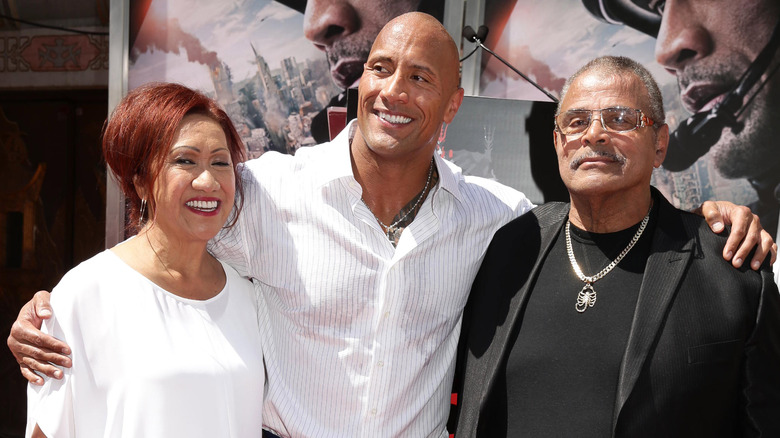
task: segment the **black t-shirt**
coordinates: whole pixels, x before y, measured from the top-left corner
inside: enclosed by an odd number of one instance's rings
[[[595,305],[580,313],[575,308],[578,294],[585,284],[576,275],[569,261],[565,244],[565,227],[558,235],[532,289],[508,359],[506,370],[508,420],[507,437],[606,437],[611,435],[611,426],[620,366],[630,330],[651,242],[656,212],[654,207],[650,221],[636,245],[613,270],[593,284],[597,297]],[[607,266],[628,244],[638,228],[638,224],[630,228],[614,233],[601,234],[591,233],[571,227],[572,247],[577,262],[585,276],[592,276]]]

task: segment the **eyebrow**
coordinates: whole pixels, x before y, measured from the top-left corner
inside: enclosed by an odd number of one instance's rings
[[[429,67],[425,65],[414,63],[412,63],[411,66],[413,69],[422,71],[427,73],[432,76],[436,76],[436,73]],[[368,59],[367,64],[378,62],[387,62],[395,65],[396,64],[393,59],[387,56],[377,56],[376,58]]]
[[[179,145],[181,146],[177,146],[171,150],[171,154],[172,153],[182,148],[188,149],[197,152],[201,152],[200,148],[194,146],[184,145]],[[225,151],[229,152],[229,149],[225,147],[222,147],[212,151],[212,155],[217,153],[221,151]]]

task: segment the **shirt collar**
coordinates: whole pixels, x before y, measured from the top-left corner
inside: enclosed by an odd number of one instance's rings
[[[456,165],[444,159],[438,154],[434,152],[434,157],[439,175],[439,186],[443,189],[452,194],[458,201],[462,200],[462,196],[459,188],[459,184],[463,177],[461,169]]]
[[[328,159],[328,165],[323,167],[318,177],[318,185],[325,185],[333,181],[344,178],[352,178],[354,181],[354,176],[351,161],[350,143],[357,130],[357,123],[353,118],[331,142],[322,144],[318,147],[323,147],[331,149],[331,158]]]
[[[333,159],[327,167],[322,171],[318,183],[324,185],[335,180],[348,177],[354,180],[354,175],[351,162],[352,162],[350,143],[357,131],[357,122],[355,118],[346,125],[346,127],[329,143],[323,144],[323,146],[328,145],[333,148]],[[459,187],[459,183],[463,178],[462,172],[460,168],[454,164],[445,160],[438,154],[434,154],[434,158],[439,175],[439,180],[438,185],[443,189],[450,193],[458,200],[462,198]]]

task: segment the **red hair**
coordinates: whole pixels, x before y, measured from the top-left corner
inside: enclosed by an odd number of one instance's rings
[[[104,127],[102,144],[104,157],[127,200],[129,217],[128,229],[135,232],[147,218],[150,210],[155,211],[154,198],[146,199],[149,206],[145,214],[141,212],[141,202],[136,187],[147,193],[153,193],[152,187],[162,168],[170,147],[178,133],[180,123],[185,116],[193,114],[205,115],[219,124],[224,132],[233,165],[236,188],[235,202],[230,227],[234,224],[243,205],[243,186],[236,166],[247,158],[245,148],[231,120],[215,101],[201,93],[179,84],[167,83],[150,83],[137,88],[127,94],[117,106]]]

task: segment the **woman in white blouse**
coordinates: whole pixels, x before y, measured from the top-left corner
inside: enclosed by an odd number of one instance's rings
[[[228,116],[209,98],[182,85],[153,83],[130,92],[119,105],[104,129],[103,153],[128,201],[129,222],[137,231],[137,235],[91,258],[67,273],[52,293],[53,317],[44,324],[47,331],[72,346],[72,368],[64,369],[63,380],[47,379],[43,387],[29,385],[27,437],[240,437],[261,436],[264,373],[257,317],[257,300],[251,283],[212,256],[205,245],[224,226],[232,225],[244,199],[235,167],[244,157],[244,148]]]

